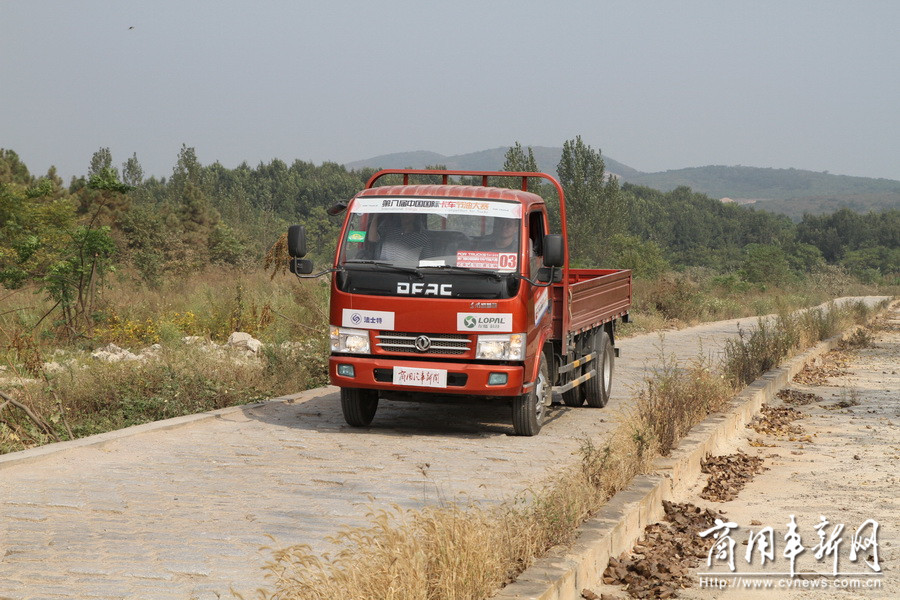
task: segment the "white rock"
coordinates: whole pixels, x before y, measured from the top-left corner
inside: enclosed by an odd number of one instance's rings
[[[140,356],[143,359],[149,357],[156,357],[162,349],[161,344],[157,343],[145,348],[141,351]]]
[[[103,350],[97,350],[92,353],[91,356],[93,359],[98,360],[104,362],[115,362],[121,360],[120,355]]]
[[[240,344],[249,340],[254,339],[249,333],[236,331],[231,334],[227,342],[228,346],[236,346]]]
[[[116,362],[124,360],[139,360],[139,356],[112,343],[110,343],[105,347],[91,353],[92,358],[105,362]]]
[[[229,337],[227,344],[230,347],[247,351],[256,354],[261,350],[263,343],[254,338],[250,334],[243,332],[233,332]]]

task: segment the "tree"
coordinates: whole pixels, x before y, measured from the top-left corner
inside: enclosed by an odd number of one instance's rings
[[[651,241],[645,241],[635,236],[623,234],[615,234],[604,242],[607,244],[610,262],[619,268],[632,270],[635,277],[640,278],[653,278],[669,270],[670,266],[663,256],[662,252],[658,245]]]
[[[841,262],[850,272],[868,282],[874,281],[879,277],[889,275],[897,275],[900,271],[900,247],[888,248],[884,246],[874,246],[855,250],[848,251]]]
[[[115,174],[116,179],[118,179],[118,172],[112,165],[112,156],[109,147],[102,147],[92,155],[88,172],[88,178],[100,174],[105,170],[112,169]]]
[[[62,311],[65,331],[71,338],[82,334],[82,327],[88,331],[93,327],[97,293],[103,282],[105,275],[112,269],[111,258],[115,250],[115,245],[109,234],[110,228],[106,226],[97,228],[86,226],[77,226],[69,234],[69,241],[56,261],[52,264],[43,278],[41,287]]]
[[[746,256],[740,271],[742,278],[750,283],[767,283],[779,285],[787,282],[791,276],[791,271],[785,254],[782,249],[776,246],[761,244],[750,244],[745,248]]]
[[[169,182],[168,188],[172,198],[181,198],[185,192],[185,188],[189,183],[195,186],[200,186],[202,182],[202,177],[203,169],[197,158],[196,152],[193,147],[188,147],[183,144],[178,156],[177,163],[173,170],[173,174]]]
[[[507,171],[534,172],[538,172],[538,167],[534,156],[533,149],[529,146],[527,149],[527,155],[521,144],[517,141],[513,146],[509,148],[505,154],[505,161],[502,170]]]
[[[505,160],[502,171],[539,172],[533,150],[530,146],[525,150],[518,141],[505,152]],[[559,231],[558,207],[558,200],[554,191],[550,193],[551,186],[544,185],[544,181],[540,178],[529,178],[527,183],[529,191],[544,197],[548,207],[551,231]],[[502,187],[513,188],[517,189],[521,188],[521,181],[513,178],[502,178],[498,184]]]
[[[27,186],[32,184],[33,180],[25,164],[21,162],[18,156],[14,151],[0,148],[0,184],[17,184]]]
[[[127,193],[133,188],[119,181],[117,169],[106,165],[90,175],[87,184],[77,190],[74,195],[78,198],[79,204],[78,214],[85,215],[89,223],[89,227],[95,227],[105,226],[109,228],[117,227],[123,216],[130,207],[130,199]]]
[[[133,187],[139,186],[143,180],[143,170],[137,158],[136,153],[123,164],[122,173],[122,179],[124,184]]]
[[[69,198],[55,194],[52,182],[43,179],[29,187],[14,183],[0,183],[0,285],[10,289],[19,288],[27,282],[39,280],[44,277],[62,250],[67,233],[75,222],[75,212],[73,204]]]
[[[595,150],[581,140],[581,135],[564,143],[562,155],[557,170],[566,198],[567,220],[570,252],[575,260],[579,262],[599,264],[608,259],[606,240],[616,234],[624,232],[625,214],[624,197],[615,178],[606,176],[605,165],[599,150]]]

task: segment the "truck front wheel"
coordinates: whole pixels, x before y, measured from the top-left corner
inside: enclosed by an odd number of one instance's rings
[[[376,412],[378,404],[378,392],[374,390],[351,388],[341,388],[341,405],[344,418],[347,423],[354,427],[361,427],[368,426],[372,421]]]
[[[513,425],[515,434],[522,436],[534,436],[540,432],[549,406],[552,400],[552,389],[549,378],[549,370],[545,355],[541,352],[540,359],[540,365],[537,378],[529,392],[518,397],[513,400]]]

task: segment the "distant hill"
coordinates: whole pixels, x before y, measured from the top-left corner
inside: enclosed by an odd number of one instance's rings
[[[430,165],[443,165],[450,169],[487,170],[502,170],[508,146],[471,153],[449,156],[427,151],[419,151],[389,154],[345,164],[348,169],[375,168],[413,168],[420,169]],[[561,158],[562,148],[533,146],[532,150],[540,171],[555,175],[557,166]],[[640,173],[638,171],[604,155],[607,172],[621,176]]]
[[[728,198],[744,204],[750,204],[757,208],[800,218],[804,212],[816,214],[830,213],[845,207],[860,213],[900,207],[900,181],[893,180],[848,176],[794,169],[781,169],[738,166],[708,166],[660,172],[632,174],[624,178],[628,182],[668,192],[682,185],[715,198]]]
[[[795,169],[783,169],[717,165],[651,173],[641,172],[604,155],[607,171],[616,175],[625,182],[669,192],[682,185],[715,198],[725,198],[760,209],[783,214],[799,220],[804,213],[823,214],[846,208],[862,213],[900,208],[900,181],[840,175]],[[507,147],[502,147],[472,153],[448,156],[426,151],[390,154],[346,164],[347,168],[423,168],[429,165],[444,165],[450,169],[497,170],[502,168]],[[554,174],[562,152],[561,148],[532,146],[539,170]]]

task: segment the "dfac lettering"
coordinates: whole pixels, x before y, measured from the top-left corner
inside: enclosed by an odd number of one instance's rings
[[[452,284],[423,283],[419,282],[414,283],[406,282],[398,282],[396,290],[398,294],[413,295],[427,295],[452,296]]]

